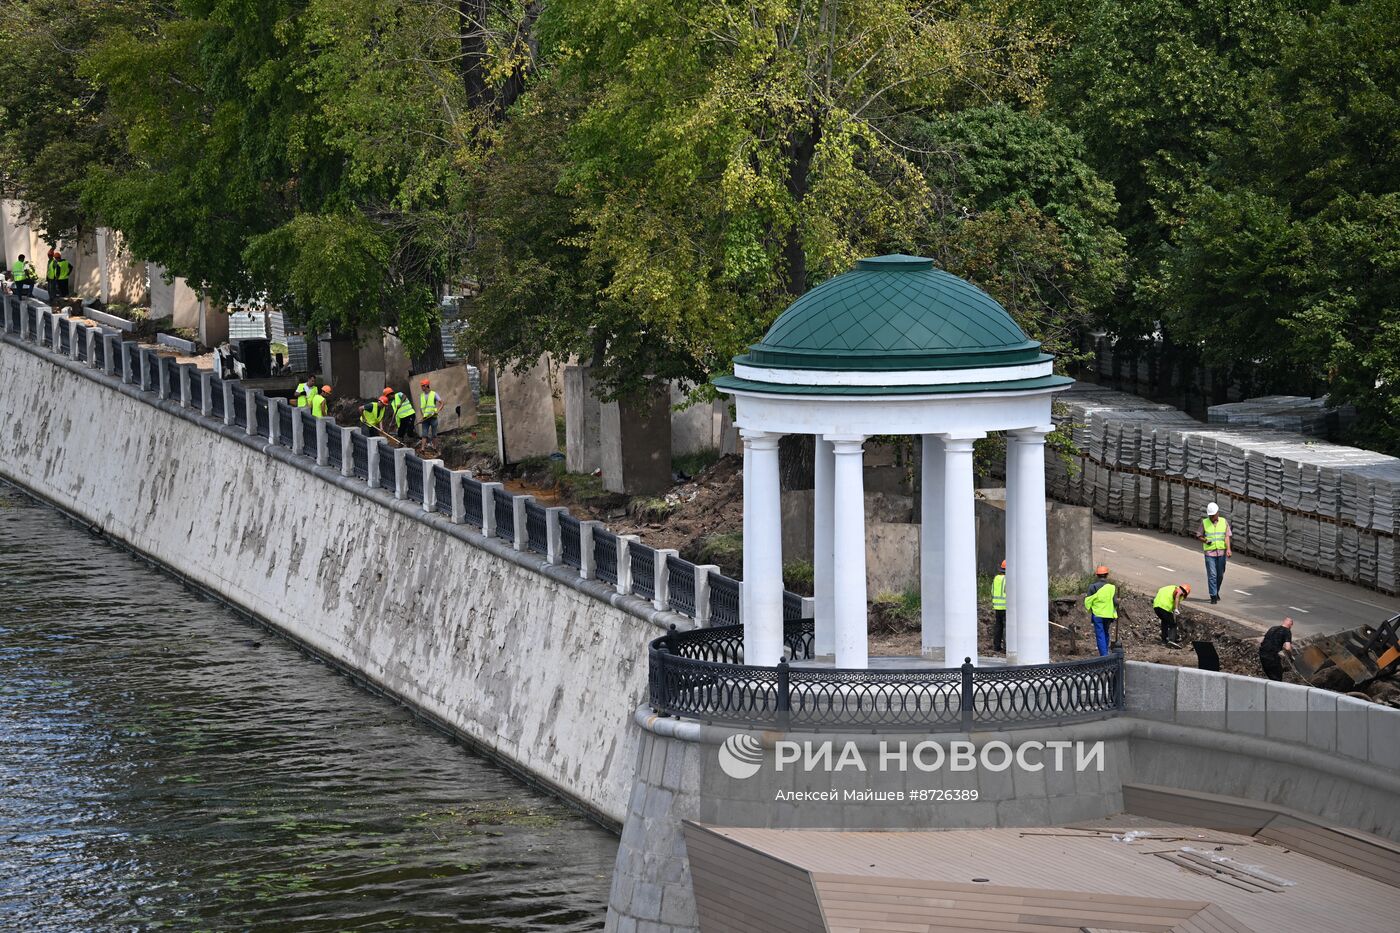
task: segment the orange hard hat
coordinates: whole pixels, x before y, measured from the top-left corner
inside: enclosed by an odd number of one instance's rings
[[[57,259],[61,259],[62,255],[60,251],[55,250],[53,253],[53,258]]]
[[[394,391],[392,387],[386,386],[383,391],[383,394],[387,396],[392,394]]]
[[[1000,564],[1000,569],[1005,570],[1007,565],[1005,559],[1003,559]]]
[[[321,391],[324,393],[329,393],[332,391],[332,387],[329,385],[323,385]]]
[[[1191,586],[1188,584],[1182,584],[1181,588],[1188,597],[1191,592]]]
[[[1109,568],[1103,565],[1099,565],[1099,566],[1095,568],[1095,574],[1099,576],[1104,576],[1109,574]]]
[[[420,381],[420,386],[425,387],[429,386],[429,380],[425,378]]]

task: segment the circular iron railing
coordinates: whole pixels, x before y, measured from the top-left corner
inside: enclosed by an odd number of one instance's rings
[[[891,670],[832,669],[789,664],[813,658],[813,621],[803,620],[784,623],[785,659],[773,667],[743,664],[743,627],[736,625],[672,632],[651,642],[649,654],[650,705],[657,713],[717,723],[791,730],[926,731],[945,728],[968,731],[978,728],[1003,729],[1100,718],[1123,710],[1124,659],[1121,652],[1098,658],[1029,666],[977,667],[965,662],[960,668]]]

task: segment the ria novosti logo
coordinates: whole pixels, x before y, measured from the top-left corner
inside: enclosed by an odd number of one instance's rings
[[[745,733],[737,733],[730,736],[719,746],[717,754],[721,770],[730,778],[740,780],[752,777],[761,769],[763,758],[763,750],[760,741],[753,736]]]

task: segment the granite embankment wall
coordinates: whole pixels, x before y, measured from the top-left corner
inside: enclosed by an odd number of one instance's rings
[[[685,620],[533,555],[358,480],[181,406],[7,333],[0,347],[0,474],[271,626],[615,826],[623,822],[636,759],[637,732],[629,723],[645,692],[647,644],[667,622]],[[152,625],[161,625],[159,607],[152,606]]]

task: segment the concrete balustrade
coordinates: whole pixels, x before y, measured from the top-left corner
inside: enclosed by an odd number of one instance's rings
[[[513,548],[518,551],[524,551],[528,549],[528,525],[527,504],[535,502],[534,496],[518,495],[512,498],[513,530]]]
[[[550,507],[545,509],[546,531],[546,562],[552,565],[562,563],[562,538],[560,526],[560,516],[566,513],[567,509],[563,507]]]
[[[407,457],[411,451],[407,448],[398,448],[393,450],[393,464],[395,481],[394,492],[394,498],[398,500],[404,500],[408,498]]]
[[[657,549],[655,553],[654,576],[654,595],[652,603],[654,608],[659,611],[669,609],[669,586],[670,578],[668,562],[668,556],[679,556],[679,551],[672,549]]]
[[[374,490],[380,487],[384,465],[382,455],[387,443],[383,438],[371,436],[368,440],[367,453],[367,485]],[[299,432],[297,428],[301,419],[293,418],[294,436]],[[392,460],[388,466],[392,470]]]
[[[482,535],[487,538],[493,538],[496,533],[496,525],[494,499],[494,489],[503,488],[503,484],[495,482],[481,484]]]
[[[594,529],[601,526],[601,522],[590,520],[580,521],[580,562],[579,575],[581,580],[590,580],[596,577],[596,562],[593,533]]]
[[[633,590],[633,580],[631,568],[630,547],[633,542],[640,542],[640,537],[636,535],[618,535],[617,540],[618,551],[617,558],[617,592],[622,595],[631,595]]]

